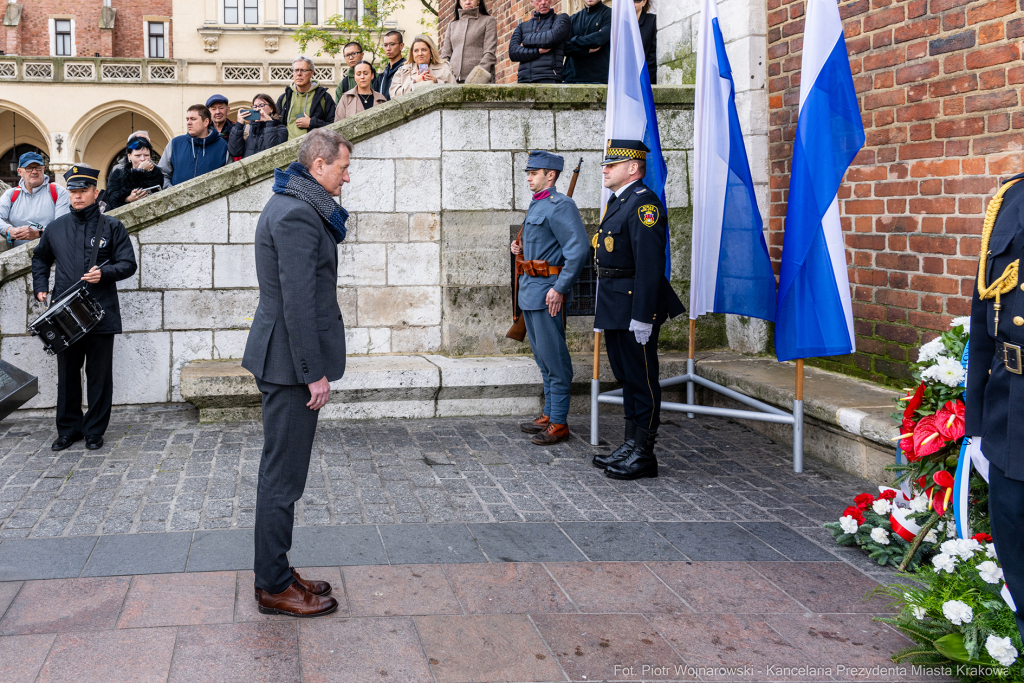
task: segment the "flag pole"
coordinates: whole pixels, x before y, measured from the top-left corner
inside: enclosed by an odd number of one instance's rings
[[[795,397],[793,403],[793,417],[794,421],[793,442],[793,465],[795,473],[803,473],[803,399],[804,377],[804,359],[796,359]]]
[[[691,318],[689,322],[688,348],[687,371],[687,375],[692,378],[695,371],[695,363],[694,359],[696,338],[695,340],[695,320]],[[694,405],[695,401],[695,388],[692,379],[687,382],[687,405]],[[692,413],[687,413],[688,418],[693,419],[696,415]]]
[[[595,329],[594,334],[594,343],[593,366],[591,385],[591,427],[590,432],[592,446],[599,446],[599,430],[598,419],[600,386],[599,377],[599,366],[600,342],[601,332]]]

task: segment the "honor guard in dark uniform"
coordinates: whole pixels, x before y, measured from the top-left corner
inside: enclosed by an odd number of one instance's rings
[[[658,468],[654,448],[660,422],[661,395],[657,350],[660,327],[668,319],[686,311],[666,278],[667,215],[657,195],[643,184],[648,149],[641,141],[609,139],[603,165],[604,186],[612,191],[594,244],[598,282],[595,327],[604,330],[608,358],[615,377],[622,385],[625,426],[625,442],[611,454],[594,456],[593,465],[604,469],[607,477],[627,480],[657,476]]]
[[[1017,607],[1017,626],[1024,637],[1024,492],[1024,422],[1024,378],[1022,360],[1024,349],[1024,294],[1020,291],[1024,281],[1017,272],[1024,252],[1024,173],[1004,183],[989,205],[983,227],[980,263],[971,311],[968,374],[965,401],[966,434],[974,439],[981,436],[981,449],[989,462],[989,508],[992,537],[1007,585]]]
[[[116,219],[101,214],[97,203],[99,170],[77,164],[64,175],[70,197],[71,211],[48,225],[33,253],[32,263],[33,287],[38,301],[46,301],[50,268],[56,262],[52,303],[77,282],[86,281],[91,294],[104,310],[104,315],[92,330],[58,355],[58,388],[56,414],[58,437],[51,446],[54,451],[63,450],[84,437],[88,449],[100,449],[110,416],[113,388],[112,366],[114,335],[122,332],[116,282],[132,276],[137,270],[134,252],[124,225]],[[81,376],[83,364],[86,370],[88,410],[83,418]]]
[[[512,253],[523,253],[522,266],[517,264],[518,284],[517,303],[523,314],[530,343],[543,378],[545,403],[542,415],[531,422],[520,424],[521,431],[536,435],[530,440],[536,445],[551,445],[568,439],[570,435],[567,423],[573,367],[567,346],[563,314],[573,285],[582,271],[588,256],[587,233],[574,200],[556,190],[555,183],[564,166],[563,157],[544,151],[531,151],[526,167],[527,181],[533,196],[524,221],[521,246],[516,240],[511,246]]]

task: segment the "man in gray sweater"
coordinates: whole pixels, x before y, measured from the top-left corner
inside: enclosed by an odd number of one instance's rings
[[[17,172],[21,179],[18,186],[7,190],[0,197],[0,234],[15,247],[40,237],[41,232],[38,226],[45,227],[56,218],[69,213],[70,209],[69,195],[63,187],[51,182],[45,172],[42,156],[35,152],[27,152],[20,156]]]

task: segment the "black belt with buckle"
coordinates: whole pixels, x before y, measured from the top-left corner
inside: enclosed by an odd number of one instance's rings
[[[1001,353],[1004,364],[1007,370],[1014,374],[1022,375],[1022,345],[1001,342],[997,340],[995,343],[996,353]]]
[[[635,269],[624,269],[608,268],[597,266],[598,278],[631,278],[635,277]]]

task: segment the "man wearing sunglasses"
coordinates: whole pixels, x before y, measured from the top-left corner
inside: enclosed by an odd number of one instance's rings
[[[322,127],[334,122],[336,105],[328,90],[312,79],[315,68],[311,59],[301,55],[293,61],[293,82],[277,101],[277,106],[287,127],[289,140],[300,137],[310,130]]]
[[[44,168],[42,156],[35,152],[28,152],[20,156],[17,172],[21,179],[17,187],[9,189],[0,197],[0,234],[14,247],[40,237],[41,232],[37,226],[45,227],[56,218],[67,214],[70,209],[68,193],[64,188],[50,182]]]

